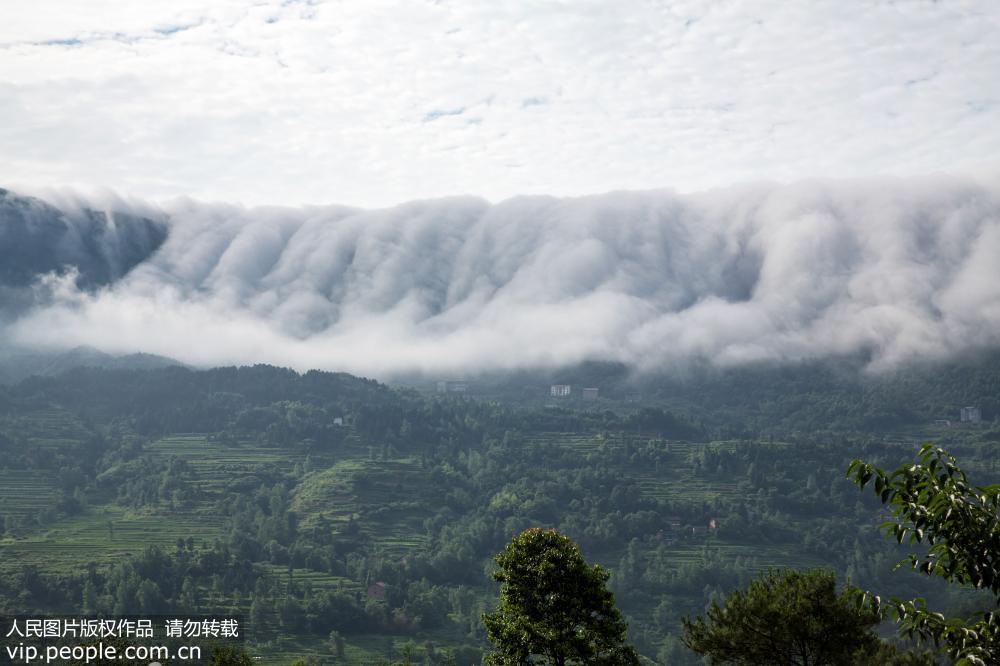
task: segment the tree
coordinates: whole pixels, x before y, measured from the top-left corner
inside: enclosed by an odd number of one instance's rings
[[[338,660],[343,660],[345,657],[345,640],[340,632],[336,630],[331,630],[328,637],[328,641]]]
[[[556,531],[532,528],[517,536],[494,558],[498,567],[491,576],[500,583],[500,602],[496,612],[482,616],[489,640],[495,645],[495,651],[486,656],[485,663],[496,666],[528,664],[532,657],[540,657],[543,663],[558,666],[574,664],[611,664],[622,666],[639,663],[635,649],[625,643],[626,624],[614,604],[614,596],[607,588],[608,572],[598,565],[588,566],[575,542]]]
[[[721,606],[713,600],[705,616],[683,619],[683,642],[688,648],[708,658],[711,664],[795,666],[837,666],[854,664],[855,653],[870,654],[878,650],[880,641],[871,629],[880,622],[877,612],[858,610],[850,589],[837,595],[835,574],[821,570],[805,571],[773,571],[750,583],[747,589],[730,594]]]
[[[213,666],[252,666],[253,662],[251,657],[246,651],[231,645],[213,647],[209,663]]]
[[[89,577],[85,582],[82,589],[82,609],[84,614],[96,614],[98,609],[97,594],[97,588]]]
[[[859,460],[850,462],[847,474],[862,489],[870,483],[881,502],[891,508],[893,519],[881,524],[887,535],[901,544],[928,544],[924,556],[911,555],[901,562],[926,575],[940,577],[947,581],[990,591],[996,598],[995,608],[1000,604],[1000,485],[972,487],[953,456],[931,444],[921,446],[916,464],[902,465],[890,473]],[[957,665],[980,665],[1000,663],[1000,612],[994,610],[970,619],[947,618],[929,610],[922,599],[903,601],[895,598],[885,601],[866,593],[859,597],[865,606],[892,617],[904,635],[930,641],[946,650]]]

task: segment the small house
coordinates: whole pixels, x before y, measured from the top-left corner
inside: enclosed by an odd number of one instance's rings
[[[981,423],[981,412],[979,408],[975,406],[966,406],[961,409],[960,414],[961,422],[966,423]]]
[[[570,396],[571,392],[571,386],[562,384],[555,384],[550,386],[550,395],[553,397],[566,397]]]

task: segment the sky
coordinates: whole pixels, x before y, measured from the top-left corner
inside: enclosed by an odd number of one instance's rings
[[[338,203],[373,208],[410,200],[469,194],[496,202],[521,193],[572,196],[628,189],[669,188],[683,194],[748,181],[796,182],[804,178],[856,178],[944,173],[992,178],[1000,173],[1000,4],[994,0],[811,2],[658,1],[644,0],[588,1],[256,1],[17,0],[5,4],[0,29],[0,186],[25,191],[65,186],[89,192],[105,188],[156,202],[178,197],[253,205]]]

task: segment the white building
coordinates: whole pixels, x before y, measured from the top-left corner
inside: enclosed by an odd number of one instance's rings
[[[981,423],[981,412],[979,408],[974,406],[966,406],[961,409],[960,416],[962,422],[973,423]]]
[[[550,395],[553,397],[568,397],[571,393],[571,385],[555,384],[550,387]]]

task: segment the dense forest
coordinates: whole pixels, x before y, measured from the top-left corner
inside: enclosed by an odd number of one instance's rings
[[[490,560],[513,536],[532,526],[554,526],[612,572],[610,584],[629,627],[629,639],[648,663],[699,663],[679,642],[680,622],[774,566],[824,567],[865,588],[925,598],[940,609],[975,610],[982,598],[892,568],[902,553],[879,536],[880,505],[844,479],[847,463],[858,456],[891,466],[913,455],[919,441],[930,439],[948,445],[979,484],[997,481],[999,359],[870,377],[822,365],[693,372],[669,380],[627,376],[611,365],[582,367],[565,373],[481,382],[465,395],[389,386],[350,375],[259,366],[196,371],[179,367],[139,370],[81,368],[51,377],[33,377],[0,389],[0,613],[51,612],[101,614],[204,612],[243,614],[249,624],[247,650],[269,662],[376,663],[402,655],[420,663],[477,663],[486,645],[481,617],[497,604]],[[599,400],[552,399],[545,383],[559,379],[603,387]],[[981,407],[983,423],[958,423],[958,410],[967,404]]]

